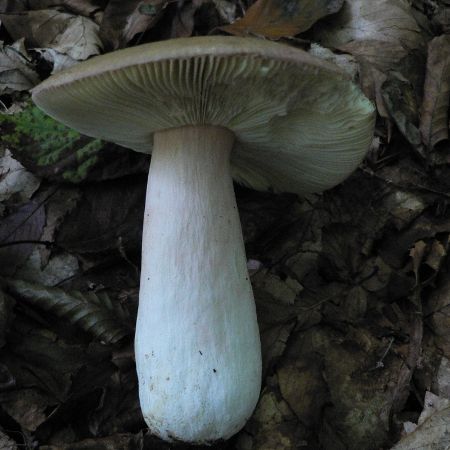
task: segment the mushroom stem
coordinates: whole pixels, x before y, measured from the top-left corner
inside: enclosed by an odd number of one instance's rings
[[[261,365],[260,342],[253,295],[246,264],[245,251],[230,171],[229,159],[234,140],[234,134],[221,126],[186,126],[156,133],[148,182],[143,235],[143,250],[139,308],[135,342],[140,401],[144,417],[151,431],[166,440],[177,440],[195,443],[206,443],[232,436],[245,424],[255,407],[260,391]]]

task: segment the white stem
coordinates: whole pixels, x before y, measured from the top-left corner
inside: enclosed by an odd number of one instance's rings
[[[261,372],[260,342],[253,296],[248,274],[241,228],[230,172],[229,157],[234,138],[231,132],[223,128],[211,126],[173,128],[156,134],[148,183],[143,236],[143,249],[139,307],[135,343],[140,401],[144,417],[151,431],[166,440],[206,443],[232,436],[243,426],[252,413],[259,396]]]

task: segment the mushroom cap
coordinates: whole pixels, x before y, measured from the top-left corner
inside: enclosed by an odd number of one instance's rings
[[[212,125],[226,127],[235,134],[236,139],[231,158],[232,174],[235,180],[256,189],[301,193],[318,192],[336,185],[348,176],[362,160],[371,142],[374,124],[374,109],[371,103],[342,71],[332,64],[316,58],[303,51],[286,45],[253,38],[209,36],[177,39],[141,45],[99,56],[52,76],[32,90],[33,101],[52,117],[86,135],[110,141],[141,152],[151,153],[154,132],[189,125]]]

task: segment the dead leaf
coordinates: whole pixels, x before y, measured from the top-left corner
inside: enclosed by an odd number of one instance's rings
[[[62,54],[51,48],[41,48],[39,49],[33,49],[46,61],[47,61],[52,68],[51,74],[53,74],[70,67],[78,63],[79,62],[67,55]]]
[[[433,39],[428,46],[428,51],[426,75],[424,90],[424,96],[421,111],[421,118],[420,129],[423,141],[430,152],[436,144],[449,138],[449,114],[450,92],[450,35],[443,35]]]
[[[25,430],[34,431],[47,419],[46,409],[48,411],[52,401],[49,397],[40,392],[38,389],[32,388],[20,389],[20,392],[16,391],[5,392],[0,394],[0,398],[2,405],[2,407],[8,415],[15,419]],[[53,407],[57,403],[53,401]]]
[[[326,382],[323,377],[323,363],[317,356],[309,355],[301,359],[285,360],[277,370],[277,375],[281,394],[301,422],[305,424],[309,427],[313,427],[320,422],[320,417],[325,404],[330,401]]]
[[[5,45],[0,41],[0,94],[10,93],[16,91],[23,91],[28,90],[35,86],[40,81],[38,76],[25,49],[23,39],[20,39],[10,46]]]
[[[146,177],[134,177],[134,180],[125,179],[88,186],[84,189],[82,201],[78,203],[77,208],[70,213],[64,221],[57,234],[57,243],[69,252],[86,253],[92,253],[115,249],[118,253],[119,243],[127,250],[133,249],[134,252],[140,248],[141,242],[143,209],[145,204]]]
[[[447,269],[443,274],[442,278],[439,282],[437,288],[432,291],[425,307],[425,316],[427,319],[427,323],[437,338],[438,342],[438,347],[444,348],[444,353],[447,358],[450,358],[450,300],[449,296],[450,288],[450,283],[449,270]]]
[[[53,196],[49,200],[46,204],[46,224],[43,230],[41,239],[49,242],[53,242],[57,231],[63,222],[64,218],[75,208],[81,196],[80,191],[76,188],[68,186],[60,186]],[[46,247],[41,247],[37,249],[39,251],[42,261],[41,267],[45,266],[49,262],[51,250]]]
[[[0,450],[18,450],[17,444],[13,441],[10,437],[3,433],[2,429],[0,427]]]
[[[15,12],[24,11],[28,9],[28,1],[26,0],[0,0],[0,11],[3,12]]]
[[[98,340],[108,344],[116,344],[131,333],[131,328],[129,322],[129,312],[116,300],[111,299],[106,292],[95,293],[91,291],[84,292],[76,291],[67,292],[55,287],[46,287],[20,280],[12,279],[7,281],[8,288],[12,295],[37,308],[53,315],[75,327],[78,327]]]
[[[401,230],[405,228],[416,218],[420,215],[427,206],[424,200],[418,195],[406,190],[395,189],[390,195],[388,195],[385,200],[385,207],[388,209],[396,229]]]
[[[40,240],[45,223],[45,210],[43,204],[36,199],[25,204],[16,211],[0,221],[0,264],[1,274],[5,276],[11,276],[20,264],[24,263],[33,250],[35,245],[31,242]]]
[[[161,16],[161,13],[170,0],[131,0],[124,2],[121,0],[110,0],[106,6],[100,28],[100,34],[101,38],[108,50],[113,50],[125,47],[137,34],[142,33],[151,28],[157,23]]]
[[[437,395],[445,398],[450,399],[450,361],[445,355],[440,358],[438,369],[435,373],[434,388]]]
[[[0,291],[0,348],[4,346],[5,342],[5,337],[8,331],[13,318],[14,318],[13,309],[15,302],[13,298],[1,290]],[[0,383],[1,384],[4,379]]]
[[[363,287],[359,286],[354,286],[348,293],[345,298],[342,306],[347,316],[349,321],[356,321],[364,317],[367,311],[367,307],[368,299],[367,293]]]
[[[63,8],[71,13],[88,17],[92,17],[103,8],[107,2],[107,0],[33,0],[32,2],[28,2],[28,8],[34,10],[40,10],[52,8]]]
[[[245,439],[246,435],[242,433],[237,444],[237,449],[242,450],[250,448],[257,450],[290,450],[296,448],[300,448],[306,433],[298,423],[298,421],[286,401],[279,397],[272,389],[266,388],[262,393],[258,404],[251,419],[247,424],[245,428],[249,433],[251,442],[246,444]]]
[[[171,26],[171,38],[188,37],[192,35],[194,27],[194,17],[199,8],[205,3],[205,0],[193,0],[193,1],[185,3],[184,2],[180,3],[178,9]]]
[[[90,19],[81,16],[77,16],[55,10],[39,10],[37,11],[29,11],[21,13],[0,14],[0,18],[8,32],[14,39],[25,38],[27,42],[34,47],[43,48],[51,48],[60,53],[67,55],[76,60],[83,60],[91,56],[99,54],[102,47],[102,43],[98,35],[99,29],[98,25]]]
[[[373,0],[369,2],[365,0],[347,0],[337,15],[321,21],[314,30],[314,38],[327,47],[338,48],[353,42],[371,42],[371,47],[383,57],[383,52],[380,48],[372,47],[378,42],[387,43],[397,50],[397,62],[400,58],[399,54],[406,55],[409,50],[422,47],[424,43],[422,32],[415,19],[408,1],[404,0]]]
[[[46,445],[40,446],[40,450],[90,450],[95,448],[95,450],[143,450],[144,447],[142,431],[136,435],[123,433],[105,437],[97,438],[90,438],[77,442],[65,444],[51,445]]]
[[[282,37],[291,37],[309,29],[316,21],[327,15],[336,13],[343,5],[343,0],[304,0],[300,2],[296,0],[257,0],[246,12],[243,18],[221,28],[222,30],[234,35],[254,35],[267,37],[273,39],[278,39]]]
[[[89,358],[85,347],[79,344],[65,342],[49,329],[26,320],[26,315],[17,316],[8,337],[8,346],[3,349],[1,355],[2,362],[9,370],[16,380],[16,385],[13,391],[17,397],[21,398],[21,390],[35,387],[47,396],[49,405],[67,401],[69,397],[75,374],[88,363]],[[25,409],[28,405],[22,404]]]
[[[103,47],[103,45],[98,35],[99,30],[99,26],[89,19],[81,16],[70,19],[63,33],[60,34],[51,46],[56,51],[78,61],[82,61],[87,59],[92,56],[100,54]]]
[[[449,423],[450,419],[450,408],[448,399],[442,399],[427,391],[424,404],[424,409],[419,419],[419,423],[412,433],[408,434],[396,445],[391,450],[430,449],[444,449],[448,448],[450,427]]]
[[[6,150],[4,156],[0,158],[0,203],[10,199],[18,203],[22,203],[30,199],[32,195],[38,188],[40,184],[40,180],[28,171],[16,160],[12,156],[10,151]]]
[[[413,271],[415,275],[416,282],[417,286],[420,282],[419,270],[421,265],[424,258],[427,247],[427,245],[424,241],[420,240],[414,244],[413,248],[410,250],[409,254],[412,260]]]
[[[413,87],[411,83],[400,75],[393,72],[390,72],[386,80],[381,87],[381,93],[386,109],[402,134],[420,155],[424,156],[419,128],[419,112],[416,95]]]
[[[352,80],[356,81],[357,76],[358,72],[358,65],[355,59],[352,55],[348,54],[337,54],[333,52],[329,49],[323,47],[316,43],[312,43],[310,48],[308,52],[314,56],[330,62],[338,66],[342,71],[346,73],[350,76]]]
[[[227,23],[229,23],[233,22],[236,18],[236,4],[228,0],[213,0],[214,6],[215,4],[216,9],[223,21]]]

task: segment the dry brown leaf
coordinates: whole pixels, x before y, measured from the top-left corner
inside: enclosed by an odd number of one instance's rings
[[[197,11],[205,2],[205,0],[194,0],[191,2],[180,4],[177,12],[172,23],[171,30],[171,38],[186,37],[191,36],[194,29],[195,22],[194,21],[195,15]]]
[[[35,431],[47,418],[46,410],[48,411],[49,405],[53,406],[56,402],[51,400],[48,396],[42,393],[39,389],[33,388],[28,388],[26,389],[20,389],[20,391],[14,391],[3,393],[2,398],[2,407],[6,413],[12,417],[25,429],[29,431]]]
[[[416,21],[408,0],[347,0],[339,13],[331,18],[323,20],[314,27],[313,38],[327,47],[335,48],[341,51],[352,54],[360,64],[360,81],[366,94],[376,103],[379,114],[384,118],[392,118],[392,112],[382,96],[382,85],[392,70],[404,70],[409,73],[404,74],[413,85],[416,80],[410,80],[410,76],[420,72],[420,67],[416,70],[405,70],[405,63],[398,68],[399,63],[403,58],[412,57],[419,60],[425,45],[421,29]],[[420,136],[418,129],[414,130],[404,114],[396,114],[395,120],[410,141],[414,141],[415,148],[419,148]],[[386,133],[389,142],[391,132],[390,125],[388,121]]]
[[[0,202],[6,201],[12,198],[19,203],[24,202],[30,199],[32,195],[38,188],[40,184],[40,180],[31,173],[26,170],[22,164],[13,158],[10,151],[6,150],[4,156],[0,158]]]
[[[56,51],[78,61],[82,61],[92,56],[99,54],[103,46],[98,35],[99,27],[91,20],[81,16],[77,16],[70,20],[66,29],[57,38],[55,42],[51,47]]]
[[[410,250],[409,254],[412,260],[413,271],[415,275],[417,285],[420,281],[419,276],[419,270],[422,263],[423,258],[424,258],[427,247],[426,243],[421,240],[414,244],[414,247]]]
[[[14,14],[0,14],[0,17],[9,34],[15,39],[25,38],[32,47],[51,48],[60,53],[67,55],[76,60],[83,60],[91,56],[99,54],[102,47],[102,44],[98,36],[98,25],[88,18],[65,13],[54,10],[40,10]]]
[[[0,42],[0,94],[9,93],[16,91],[24,91],[30,89],[39,82],[39,78],[31,64],[27,54],[23,42],[23,38],[12,45],[13,46],[5,46]]]
[[[29,2],[28,9],[38,10],[58,7],[62,7],[66,10],[75,14],[82,15],[88,17],[92,17],[95,13],[99,11],[102,6],[106,3],[106,0],[34,0]]]
[[[450,443],[449,435],[450,431],[450,411],[449,400],[440,398],[427,391],[424,404],[424,410],[420,417],[418,427],[411,433],[406,435],[392,450],[404,450],[447,449]]]
[[[443,35],[433,39],[429,44],[428,48],[428,52],[426,76],[424,90],[424,96],[422,105],[420,129],[423,141],[430,151],[435,145],[441,141],[449,138],[449,112],[450,92],[450,35]]]
[[[106,8],[100,27],[100,35],[107,48],[113,50],[125,47],[129,41],[133,39],[137,34],[142,33],[154,26],[160,18],[162,11],[170,0],[131,0],[124,2],[121,0],[110,0]]]
[[[245,450],[249,449],[256,450],[290,450],[296,448],[301,448],[300,444],[304,444],[301,427],[297,422],[296,418],[286,401],[280,398],[273,390],[266,388],[262,393],[258,404],[252,417],[244,429],[249,431],[250,437],[241,432],[236,447],[239,450]],[[246,436],[250,442],[246,442]]]
[[[283,37],[291,37],[309,29],[315,22],[326,15],[333,14],[340,10],[343,4],[343,0],[305,0],[301,2],[297,0],[257,0],[247,11],[244,17],[229,25],[222,27],[222,30],[234,35],[251,35],[264,36],[273,39],[277,39]]]
[[[226,23],[230,23],[234,21],[236,17],[236,4],[228,0],[213,0],[213,2],[219,15]]]
[[[315,28],[315,38],[328,47],[340,47],[353,41],[363,41],[382,42],[394,44],[406,54],[409,49],[417,48],[423,45],[423,40],[420,28],[416,22],[412,13],[408,0],[347,0],[338,15],[327,21],[322,22]]]

